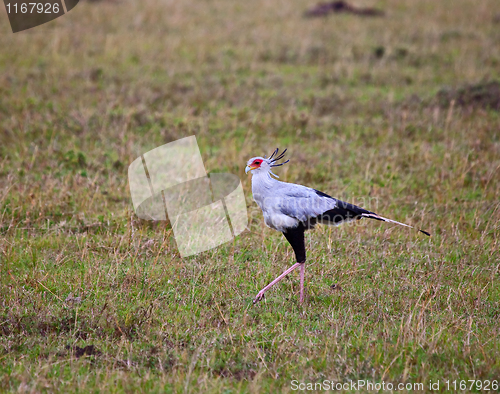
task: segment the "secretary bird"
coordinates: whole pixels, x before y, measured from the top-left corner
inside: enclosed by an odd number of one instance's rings
[[[412,228],[412,226],[389,219],[349,203],[338,200],[320,191],[301,185],[279,181],[271,176],[279,177],[272,172],[272,168],[284,165],[290,160],[277,164],[284,157],[286,149],[280,154],[277,148],[269,158],[263,157],[253,157],[247,163],[245,173],[252,172],[252,191],[254,199],[263,212],[264,220],[267,226],[282,232],[293,248],[297,262],[261,290],[254,299],[254,304],[262,299],[266,291],[295,269],[300,267],[300,302],[304,302],[304,284],[306,253],[305,247],[304,232],[313,228],[318,223],[329,225],[339,225],[343,223],[364,218],[368,218]],[[428,232],[421,230],[417,230],[429,236]]]

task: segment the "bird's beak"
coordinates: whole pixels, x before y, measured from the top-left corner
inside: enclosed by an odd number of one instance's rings
[[[245,173],[249,173],[248,172],[257,168],[257,166],[246,166],[245,171]]]

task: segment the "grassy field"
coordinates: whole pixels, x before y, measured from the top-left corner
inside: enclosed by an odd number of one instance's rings
[[[314,1],[191,1],[122,1],[82,2],[66,16],[28,31],[12,34],[3,9],[0,18],[0,392],[273,392],[295,392],[291,381],[315,383],[327,380],[343,383],[360,380],[410,384],[440,382],[441,392],[447,380],[500,380],[500,114],[494,82],[500,80],[500,6],[497,0],[365,0],[355,3],[385,10],[385,17],[371,18],[339,14],[326,19],[304,19],[302,14]],[[208,172],[233,172],[242,178],[249,209],[249,229],[231,243],[184,260],[178,254],[169,223],[138,220],[132,208],[127,179],[127,166],[139,155],[162,144],[195,134]],[[307,235],[306,303],[298,303],[298,271],[268,292],[265,301],[252,305],[256,292],[294,262],[293,252],[282,235],[265,227],[260,211],[251,198],[250,177],[243,172],[248,158],[270,153],[275,147],[288,148],[291,163],[277,170],[282,180],[305,184],[384,215],[430,231],[433,237],[373,221],[333,228],[321,227]]]

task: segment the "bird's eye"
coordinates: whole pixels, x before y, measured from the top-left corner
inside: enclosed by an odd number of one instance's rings
[[[254,162],[255,164],[260,165],[261,163],[262,162],[258,160]]]

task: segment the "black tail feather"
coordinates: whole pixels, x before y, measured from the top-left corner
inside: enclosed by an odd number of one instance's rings
[[[348,222],[354,220],[358,220],[362,218],[368,218],[395,224],[411,228],[415,228],[411,226],[394,220],[382,217],[373,212],[364,209],[352,204],[337,200],[337,207],[334,208],[325,212],[318,218],[318,222],[321,222],[325,224],[340,224],[344,222]],[[322,192],[316,190],[317,194],[323,197],[333,198],[332,197]],[[419,229],[417,230],[428,236],[431,236],[429,232]]]
[[[319,219],[323,222],[328,222],[334,224],[338,224],[349,221],[362,219],[363,215],[369,215],[373,213],[364,209],[349,203],[338,201],[338,206],[334,208],[323,213]],[[374,217],[372,218],[379,220],[383,220]]]

